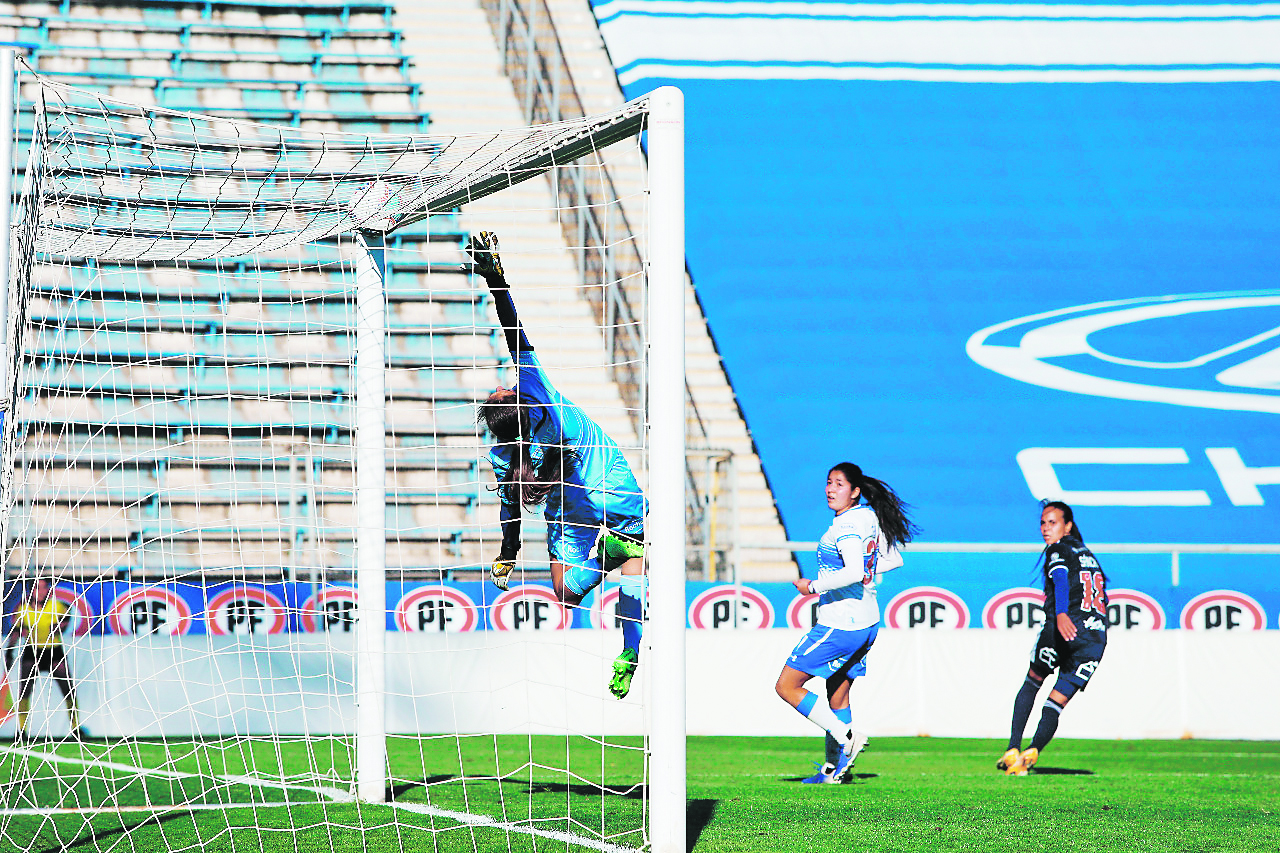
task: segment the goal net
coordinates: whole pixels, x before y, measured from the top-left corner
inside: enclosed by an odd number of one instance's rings
[[[679,192],[614,175],[658,175],[679,111],[658,130],[651,98],[580,121],[462,136],[362,136],[257,125],[115,102],[24,73],[18,121],[20,187],[12,230],[3,406],[4,670],[0,675],[0,847],[31,853],[48,850],[595,850],[683,848],[683,668],[650,678],[664,655],[683,655],[682,244]],[[491,290],[464,251],[468,237],[497,232],[509,293],[555,397],[540,414],[581,414],[614,443],[652,506],[644,534],[651,600],[636,677],[622,700],[609,690],[622,640],[617,572],[569,605],[554,592],[547,543],[565,533],[540,507],[525,510],[520,553],[504,592],[488,576],[502,541],[490,433],[477,406],[517,378]],[[648,128],[654,169],[644,170],[639,134]],[[676,336],[651,335],[662,310]]]

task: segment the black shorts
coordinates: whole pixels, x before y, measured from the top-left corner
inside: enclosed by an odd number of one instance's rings
[[[28,645],[23,648],[19,665],[19,699],[28,697],[34,685],[36,675],[40,672],[49,672],[64,693],[71,689],[69,668],[63,646],[59,644],[53,646],[37,648]]]
[[[1049,621],[1039,635],[1031,656],[1031,669],[1043,678],[1057,670],[1062,678],[1073,684],[1080,690],[1084,690],[1102,658],[1106,645],[1106,633],[1102,631],[1078,631],[1075,641],[1067,642],[1059,634],[1053,621]]]

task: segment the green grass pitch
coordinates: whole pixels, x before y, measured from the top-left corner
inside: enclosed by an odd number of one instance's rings
[[[341,801],[351,785],[349,739],[280,742],[223,740],[28,745],[40,757],[4,749],[0,755],[0,850],[159,853],[169,850],[240,851],[566,851],[591,849],[557,839],[562,832],[623,847],[637,846],[644,805],[639,786],[644,762],[637,739],[610,739],[608,746],[587,738],[490,736],[456,739],[390,741],[391,793],[399,808]],[[858,761],[856,781],[842,786],[800,785],[822,747],[819,738],[690,738],[688,760],[691,835],[697,851],[1038,851],[1057,848],[1103,851],[1280,851],[1280,743],[1208,741],[1057,741],[1045,752],[1039,773],[1008,779],[993,768],[1004,747],[998,741],[878,737]],[[500,822],[539,828],[539,837],[507,830]],[[22,813],[54,806],[102,811]],[[172,803],[203,804],[199,810],[149,808]],[[466,821],[461,813],[487,816]]]

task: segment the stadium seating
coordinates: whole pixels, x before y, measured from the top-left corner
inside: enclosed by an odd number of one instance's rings
[[[139,269],[90,264],[38,267],[25,381],[27,432],[21,455],[33,503],[12,519],[10,529],[28,532],[9,565],[55,564],[70,578],[287,577],[340,579],[352,568],[354,531],[351,259],[334,243],[307,250],[322,270],[304,282],[283,273],[297,262],[287,257],[256,257],[251,265],[223,261],[191,262],[178,269]],[[126,3],[65,1],[0,7],[0,38],[25,43],[28,63],[55,83],[137,103],[320,130],[420,134],[429,124],[387,2],[314,2],[302,7],[276,0],[132,0]],[[463,235],[446,216],[398,232],[388,243],[388,565],[428,575],[482,563],[484,534],[477,508],[495,501],[475,458],[476,429],[473,388],[493,387],[505,358],[484,292],[459,271]],[[30,122],[19,122],[20,164],[30,135]]]

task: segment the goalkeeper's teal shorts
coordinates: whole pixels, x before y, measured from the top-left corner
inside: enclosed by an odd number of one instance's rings
[[[563,581],[565,587],[582,597],[600,584],[605,574],[631,559],[643,556],[643,520],[634,518],[620,521],[601,533],[600,529],[568,526],[562,523],[548,524],[548,549],[550,558],[566,565]]]

